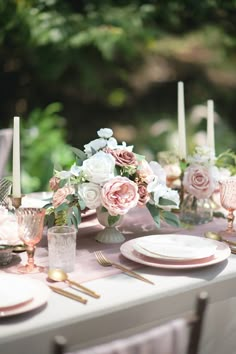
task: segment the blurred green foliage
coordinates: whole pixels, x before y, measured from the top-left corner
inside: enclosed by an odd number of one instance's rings
[[[235,134],[236,122],[234,117],[236,106],[235,94],[236,86],[235,60],[236,56],[236,29],[235,24],[236,0],[206,0],[202,1],[188,0],[102,0],[0,0],[0,113],[1,119],[0,128],[9,126],[10,119],[15,115],[23,116],[26,129],[36,125],[46,144],[38,144],[41,140],[31,140],[31,148],[24,149],[23,163],[25,179],[25,189],[41,190],[46,188],[46,181],[52,169],[52,159],[57,163],[57,158],[53,153],[63,151],[63,141],[82,148],[83,144],[94,138],[97,129],[105,126],[114,128],[116,137],[121,130],[118,140],[124,140],[137,145],[136,150],[155,157],[158,151],[168,149],[172,146],[177,126],[176,83],[179,79],[185,82],[185,97],[189,144],[191,149],[193,141],[192,137],[198,130],[205,129],[205,124],[193,125],[190,120],[191,109],[198,104],[206,104],[206,99],[214,98],[216,110],[220,118],[220,123],[216,125],[216,140],[218,153],[228,148],[236,150]],[[64,106],[50,114],[44,108],[52,102],[59,102]],[[63,128],[53,117],[60,113],[65,119],[66,124]],[[41,171],[34,159],[34,154],[42,163]],[[45,134],[46,126],[51,120],[50,133]],[[66,158],[60,163],[67,164],[71,157],[66,153]],[[25,147],[31,138],[23,134]],[[49,140],[53,141],[54,137],[59,139],[57,148]],[[46,174],[41,172],[49,165]]]
[[[66,138],[65,133],[65,120],[59,115],[62,108],[61,103],[54,103],[49,105],[44,109],[40,109],[38,108],[32,111],[28,118],[27,122],[22,121],[23,123],[21,128],[22,166],[23,175],[22,176],[22,185],[23,193],[28,193],[32,191],[44,191],[48,190],[48,186],[49,180],[53,174],[54,167],[63,166],[69,168],[73,162],[74,155],[69,146],[65,142]]]

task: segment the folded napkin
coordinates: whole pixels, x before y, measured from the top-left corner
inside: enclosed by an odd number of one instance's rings
[[[127,338],[118,340],[108,343],[68,354],[185,354],[187,350],[188,338],[189,334],[188,330],[188,326],[185,319],[177,319],[170,322],[166,324]]]
[[[16,219],[14,215],[8,213],[8,210],[4,207],[0,206],[0,240],[1,244],[7,244],[14,245],[21,242],[18,237],[18,227]]]

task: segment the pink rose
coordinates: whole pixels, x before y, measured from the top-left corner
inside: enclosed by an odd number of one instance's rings
[[[134,153],[126,150],[122,150],[118,149],[119,150],[113,150],[109,149],[109,153],[114,157],[116,161],[116,165],[121,166],[137,166],[137,161]]]
[[[49,182],[49,186],[52,191],[56,191],[59,187],[60,178],[54,176],[54,177],[51,178]]]
[[[70,186],[65,186],[63,187],[58,189],[53,196],[53,200],[52,203],[54,208],[56,208],[62,204],[62,203],[67,202],[68,204],[68,202],[66,198],[67,196],[75,193],[74,188]]]
[[[211,196],[214,191],[216,187],[216,181],[212,174],[212,172],[211,167],[207,167],[200,165],[191,165],[186,169],[183,180],[183,184],[186,191],[194,196],[199,199],[204,198],[208,198]]]
[[[147,204],[146,203],[150,200],[150,196],[147,190],[147,185],[144,183],[139,183],[138,186],[139,199],[138,204],[139,206],[143,206]]]
[[[145,181],[143,182],[149,183],[154,177],[154,173],[149,164],[146,160],[141,160],[138,164],[137,174],[140,180]]]
[[[105,183],[102,189],[101,196],[103,206],[108,210],[109,214],[114,216],[117,215],[122,215],[126,214],[129,210],[137,205],[139,199],[138,188],[136,184],[132,181],[125,177],[117,176]]]

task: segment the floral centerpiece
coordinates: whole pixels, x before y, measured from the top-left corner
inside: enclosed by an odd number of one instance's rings
[[[210,199],[217,188],[220,175],[219,169],[215,165],[216,159],[213,151],[208,146],[197,146],[195,149],[194,154],[188,157],[186,167],[183,173],[182,185],[184,189],[184,199],[181,205],[181,210],[180,217],[182,221],[192,224],[201,224],[212,220],[213,213],[211,200]]]
[[[171,189],[166,186],[166,176],[163,169],[158,163],[153,161],[148,163],[144,156],[137,154],[133,152],[133,146],[128,146],[124,141],[120,146],[114,137],[112,129],[104,128],[97,132],[98,138],[85,145],[84,146],[84,152],[76,148],[72,148],[76,156],[75,162],[68,171],[55,171],[54,175],[49,182],[50,188],[54,191],[51,203],[47,205],[47,221],[49,225],[56,224],[73,224],[77,227],[81,220],[81,214],[88,209],[101,209],[108,212],[108,219],[109,225],[115,224],[119,218],[129,212],[130,209],[136,207],[147,207],[158,227],[160,227],[160,220],[163,219],[168,223],[175,226],[179,225],[178,217],[170,210],[179,208],[179,196],[177,192]]]

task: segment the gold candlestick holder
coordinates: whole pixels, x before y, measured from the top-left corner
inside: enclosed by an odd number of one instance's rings
[[[11,200],[12,206],[16,209],[17,209],[21,206],[22,202],[22,197],[23,199],[24,195],[22,195],[18,197],[12,196],[14,195],[10,195],[9,197]]]

